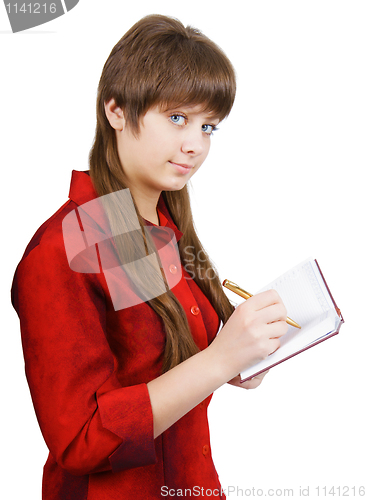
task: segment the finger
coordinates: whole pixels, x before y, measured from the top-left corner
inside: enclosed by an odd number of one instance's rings
[[[270,370],[266,370],[268,371],[263,372],[258,375],[255,376],[255,378],[257,378],[261,380],[268,374]]]
[[[228,382],[228,383],[237,387],[243,388],[246,389],[253,389],[259,386],[261,383],[263,379],[269,372],[269,370],[267,370],[244,382],[241,382],[241,380],[240,375],[237,376]]]
[[[271,338],[269,339],[268,348],[268,356],[269,356],[274,353],[279,349],[281,344],[279,338]]]
[[[247,302],[251,301],[253,309],[258,311],[277,303],[282,303],[282,300],[279,295],[277,291],[273,289],[271,289],[252,296]]]
[[[246,381],[241,384],[243,388],[250,390],[253,389],[257,388],[262,382],[262,378],[260,378],[256,376],[251,379]]]
[[[262,309],[257,312],[265,323],[271,323],[279,321],[286,321],[287,317],[287,312],[285,307],[283,303],[276,303]]]
[[[266,325],[267,330],[266,331],[266,335],[267,333],[269,339],[278,339],[285,335],[287,332],[289,328],[288,324],[284,320],[280,320],[280,321],[273,322]]]

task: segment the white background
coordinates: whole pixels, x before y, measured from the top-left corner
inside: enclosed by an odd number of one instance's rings
[[[234,64],[238,77],[238,93],[233,112],[213,138],[210,156],[192,182],[194,212],[199,235],[223,278],[231,279],[253,292],[310,255],[316,256],[345,319],[340,335],[272,370],[258,390],[248,391],[226,386],[216,392],[210,410],[213,455],[223,487],[243,488],[236,494],[232,489],[229,498],[249,496],[251,488],[263,490],[293,488],[297,498],[301,487],[308,488],[311,497],[317,494],[316,487],[366,487],[366,448],[365,353],[367,345],[365,320],[366,286],[366,232],[367,32],[367,5],[365,1],[309,0],[198,2],[95,0],[82,0],[72,11],[56,20],[23,33],[12,34],[4,6],[0,5],[0,130],[2,241],[2,262],[1,437],[2,461],[0,495],[7,500],[40,499],[42,469],[47,453],[34,413],[24,374],[18,319],[10,304],[9,291],[14,270],[35,230],[66,201],[72,169],[88,169],[88,153],[94,136],[96,91],[102,67],[114,44],[141,16],[155,12],[178,17],[182,22],[199,28],[222,47]]]

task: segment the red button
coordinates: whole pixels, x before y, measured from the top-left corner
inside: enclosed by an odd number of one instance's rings
[[[197,315],[200,313],[200,310],[198,306],[192,306],[191,309],[191,313],[196,316]]]
[[[169,270],[171,274],[176,274],[177,272],[177,267],[173,264],[172,263],[169,267]]]
[[[203,448],[203,450],[202,451],[204,456],[206,456],[209,452],[209,447],[208,445],[204,445]]]

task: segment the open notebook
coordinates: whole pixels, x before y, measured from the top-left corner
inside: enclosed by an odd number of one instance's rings
[[[276,289],[281,297],[287,309],[287,315],[301,326],[301,330],[290,325],[287,332],[281,339],[281,347],[274,353],[270,355],[265,359],[241,373],[241,382],[249,379],[325,340],[338,333],[341,325],[344,321],[340,311],[336,305],[316,260],[310,259],[299,264],[259,291],[264,291],[270,289]]]

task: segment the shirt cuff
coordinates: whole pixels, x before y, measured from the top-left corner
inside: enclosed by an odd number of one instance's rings
[[[116,389],[108,392],[98,397],[98,405],[103,426],[118,436],[122,439],[122,443],[109,457],[109,459],[113,472],[153,464],[157,462],[154,442],[153,417],[147,384],[141,384],[133,386]]]

